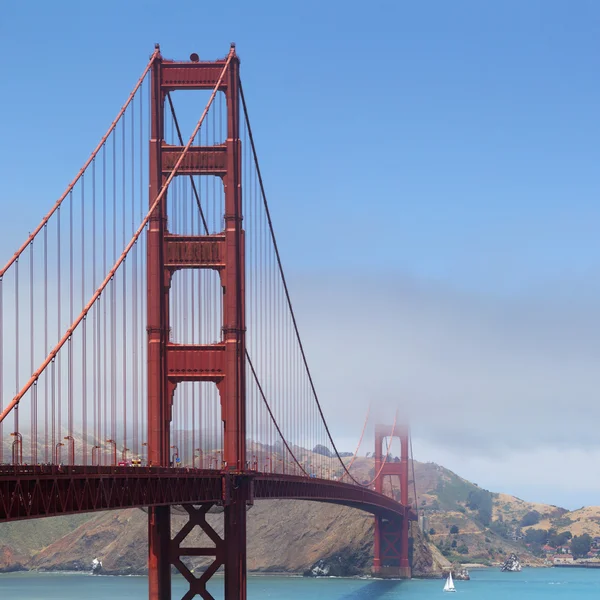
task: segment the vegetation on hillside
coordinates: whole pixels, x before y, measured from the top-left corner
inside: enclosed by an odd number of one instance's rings
[[[571,551],[574,558],[581,558],[587,555],[591,548],[592,539],[590,535],[586,533],[579,536],[574,536],[571,543]]]
[[[478,489],[471,491],[467,499],[467,507],[473,511],[477,511],[478,519],[485,526],[489,525],[492,520],[493,504],[493,494],[486,490],[479,488]]]

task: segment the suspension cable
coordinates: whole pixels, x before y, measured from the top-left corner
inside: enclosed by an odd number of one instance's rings
[[[36,372],[32,374],[29,380],[0,414],[0,424],[19,402],[24,395],[37,380],[46,367],[50,364],[64,345],[71,337],[74,331],[85,318],[90,310],[114,276],[119,267],[124,261],[130,251],[144,230],[151,216],[162,200],[171,182],[179,169],[193,142],[211,106],[231,61],[233,54],[233,49],[229,54],[218,81],[200,118],[194,130],[171,172],[145,217],[128,244],[90,300],[54,348],[48,355]]]
[[[251,370],[253,378],[256,384],[263,402],[274,425],[285,447],[294,461],[304,474],[308,476],[308,473],[300,463],[294,453],[289,446],[282,432],[269,404],[247,349],[245,347],[245,355]],[[190,178],[193,193],[197,205],[205,232],[208,236],[209,232],[208,225],[203,212],[198,191],[192,176],[190,174]],[[180,143],[184,143],[170,94],[167,93],[167,97]]]
[[[416,487],[416,481],[414,463],[414,458],[412,442],[412,435],[410,431],[409,432],[410,456],[412,470],[413,480],[414,497],[415,505],[415,513],[418,520],[418,503]]]
[[[29,245],[43,228],[65,199],[72,191],[74,187],[88,167],[96,157],[110,135],[114,130],[129,105],[133,99],[160,52],[157,47],[151,57],[149,62],[123,106],[105,134],[81,169],[65,191],[35,229],[30,234],[27,239],[15,253],[0,271],[0,278],[2,278],[8,269],[14,264]]]
[[[287,442],[275,418],[264,394],[263,389],[259,381],[254,366],[246,349],[245,355],[247,359],[257,386],[264,403],[276,429],[282,440],[285,447],[292,457],[294,461],[305,475],[309,477],[308,473],[300,463],[292,451]]]
[[[326,431],[329,440],[332,446],[337,458],[347,475],[358,485],[364,486],[356,480],[348,470],[339,453],[332,436],[320,403],[309,367],[299,330],[282,264],[281,258],[275,235],[261,172],[249,118],[248,110],[243,91],[242,83],[240,78],[239,82],[240,96],[248,130],[248,136],[250,141],[265,211],[276,257],[277,263],[289,310],[304,366],[308,377],[310,387],[314,397],[318,411]]]
[[[378,479],[382,472],[386,464],[389,454],[390,456],[389,450],[391,446],[391,440],[386,446],[386,453],[378,471],[375,475],[371,481],[365,484],[358,484],[364,487],[369,487]],[[394,438],[395,428],[396,428],[398,412],[396,411],[392,428],[389,438]]]
[[[351,460],[347,465],[348,471],[355,461],[358,456],[358,454],[366,429],[370,412],[371,404],[369,401],[367,412],[358,444]],[[344,475],[341,476],[344,477]]]

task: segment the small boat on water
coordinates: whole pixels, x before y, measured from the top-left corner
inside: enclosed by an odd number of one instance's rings
[[[456,589],[453,582],[452,577],[452,572],[450,571],[447,579],[443,589],[444,592],[456,592]]]

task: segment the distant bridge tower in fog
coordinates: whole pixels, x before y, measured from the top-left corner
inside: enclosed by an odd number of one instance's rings
[[[375,472],[378,476],[375,482],[375,489],[378,493],[383,494],[387,484],[390,490],[394,489],[395,482],[400,491],[400,503],[407,506],[408,502],[409,439],[409,433],[407,427],[395,428],[384,425],[376,425],[375,432]],[[395,577],[410,577],[411,569],[409,562],[409,520],[400,517],[375,515],[374,546],[374,556],[373,571],[375,575]],[[388,456],[384,448],[384,441],[388,437],[388,448],[391,448],[391,439],[396,438],[400,441],[401,454],[399,461],[387,460]]]

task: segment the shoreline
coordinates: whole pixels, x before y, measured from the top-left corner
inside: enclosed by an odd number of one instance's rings
[[[112,572],[97,574],[84,570],[60,570],[17,569],[13,570],[0,571],[0,578],[4,575],[26,575],[30,574],[37,575],[76,575],[94,577],[147,577],[147,573],[116,573]],[[296,572],[257,571],[248,573],[248,577],[261,578],[275,577],[282,578],[305,578],[304,573]],[[590,564],[546,565],[525,565],[523,569],[553,568],[551,567],[565,568],[600,569],[600,563]],[[361,575],[306,577],[308,579],[357,579],[378,580],[386,578],[373,577],[370,573]],[[499,565],[483,565],[479,563],[463,563],[460,567],[476,570],[499,570]],[[443,573],[425,573],[414,576],[410,579],[418,580],[439,579],[443,578]],[[216,576],[222,576],[223,572],[218,572]],[[174,578],[181,575],[173,573]]]
[[[595,563],[591,563],[568,564],[556,564],[551,566],[558,568],[577,568],[596,569],[600,569],[600,562]]]

